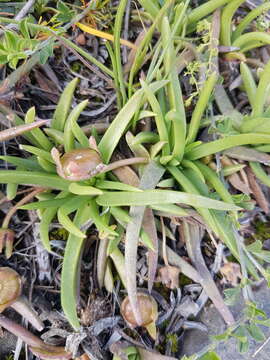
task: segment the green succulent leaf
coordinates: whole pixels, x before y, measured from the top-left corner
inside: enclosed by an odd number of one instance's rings
[[[0,182],[4,184],[11,183],[26,185],[38,185],[42,187],[68,191],[70,183],[69,181],[65,180],[54,174],[49,174],[44,172],[26,171],[8,170],[4,170],[0,172]]]
[[[134,94],[120,111],[102,138],[99,144],[99,149],[103,157],[104,162],[108,163],[110,159],[112,154],[116,147],[121,137],[130,123],[133,116],[139,109],[145,98],[143,95],[143,90],[141,89]],[[165,86],[168,81],[162,80],[163,81],[158,81],[150,85],[149,87],[154,93],[164,86]]]
[[[199,358],[199,360],[221,360],[221,359],[216,352],[210,351],[211,352],[207,352],[206,354]]]
[[[78,287],[80,282],[78,282],[80,269],[80,262],[82,254],[85,238],[81,237],[78,237],[71,233],[68,238],[65,253],[61,277],[61,304],[64,312],[69,322],[76,331],[80,329],[80,325],[77,314],[77,301]],[[79,227],[85,223],[89,218],[89,208],[83,204],[77,209],[73,222],[74,226]]]
[[[168,204],[183,203],[191,206],[211,209],[224,210],[240,210],[240,208],[232,204],[225,203],[220,201],[211,199],[200,195],[190,194],[184,192],[165,190],[147,190],[140,192],[107,192],[97,197],[97,204],[104,206],[147,206],[163,204]]]

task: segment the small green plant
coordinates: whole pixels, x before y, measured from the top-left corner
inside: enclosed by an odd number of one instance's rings
[[[11,68],[15,69],[19,60],[26,59],[34,50],[38,44],[38,40],[30,38],[29,33],[24,34],[27,36],[19,35],[12,31],[5,31],[4,38],[0,44],[0,64],[4,64],[8,63]]]
[[[7,355],[5,358],[5,360],[14,360],[14,355]]]

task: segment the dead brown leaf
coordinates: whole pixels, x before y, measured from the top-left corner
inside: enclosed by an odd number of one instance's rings
[[[168,265],[160,268],[158,271],[157,281],[161,281],[163,285],[165,285],[167,288],[172,289],[179,288],[179,275],[181,271],[180,268],[173,266]]]
[[[231,175],[226,178],[231,185],[237,190],[241,191],[242,193],[249,194],[252,192],[249,186],[249,184],[245,174],[243,170],[242,169],[241,175],[246,179],[241,179],[240,175],[237,173],[235,173]],[[235,164],[230,160],[230,159],[225,156],[224,155],[221,159],[221,162],[223,166],[230,166]]]
[[[251,193],[251,189],[250,189],[249,185],[243,182],[240,177],[237,173],[236,173],[227,177],[227,179],[232,186],[237,190],[241,191],[242,193],[249,194]]]
[[[224,151],[223,153],[232,158],[234,158],[238,160],[251,161],[256,161],[260,162],[264,164],[270,164],[270,155],[265,153],[259,152],[258,150],[250,148],[244,146],[240,146],[238,147],[234,147]]]
[[[242,275],[240,269],[240,265],[236,263],[232,262],[226,262],[220,269],[221,274],[224,276],[224,282],[227,283],[228,283],[235,287],[236,286],[237,286],[239,281],[242,277]]]
[[[59,99],[59,92],[56,84],[45,76],[44,76],[42,72],[38,70],[35,70],[35,77],[40,88],[45,92],[46,92],[46,97],[56,104],[58,104],[57,103]]]
[[[143,223],[142,225],[144,229],[150,238],[155,249],[155,250],[148,249],[148,289],[149,293],[151,293],[156,274],[158,263],[158,242],[157,231],[156,227],[155,220],[152,209],[150,208],[146,208],[144,214]]]
[[[133,169],[129,166],[124,166],[113,170],[113,172],[117,177],[120,181],[126,184],[137,187],[139,186],[139,178]],[[113,157],[113,161],[115,161],[120,159],[123,157],[119,154],[115,154]]]
[[[267,214],[269,213],[269,207],[268,202],[260,186],[257,182],[256,178],[251,168],[247,167],[246,170],[250,187],[252,191],[254,197],[256,201],[263,211]]]

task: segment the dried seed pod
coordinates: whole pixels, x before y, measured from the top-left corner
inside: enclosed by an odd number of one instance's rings
[[[0,270],[0,313],[10,306],[27,320],[40,332],[44,327],[43,323],[38,316],[27,300],[21,296],[22,288],[22,282],[21,278],[18,273],[14,270],[10,268],[6,267],[1,267]]]
[[[2,312],[8,307],[16,301],[21,294],[22,286],[21,279],[18,273],[12,269],[7,267],[4,267],[0,268],[0,312]]]
[[[138,299],[138,304],[139,310],[141,314],[142,323],[139,325],[136,320],[134,316],[134,314],[131,307],[130,301],[128,296],[124,299],[121,305],[121,311],[122,315],[127,323],[131,326],[133,327],[140,326],[146,327],[150,324],[155,322],[157,318],[158,314],[157,305],[156,301],[150,296],[146,294],[142,293],[138,293],[137,297]]]
[[[79,149],[75,149],[70,151],[66,153],[61,157],[57,149],[53,148],[51,153],[54,160],[57,166],[57,171],[58,175],[68,180],[75,181],[85,180],[97,174],[104,166],[102,162],[101,158],[99,154],[96,150],[88,148]]]

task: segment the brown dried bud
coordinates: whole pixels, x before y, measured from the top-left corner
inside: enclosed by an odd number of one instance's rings
[[[85,180],[90,178],[99,172],[103,166],[101,158],[99,154],[96,150],[88,148],[79,149],[75,149],[65,153],[61,158],[57,149],[53,147],[52,154],[57,166],[57,173],[62,177],[68,180],[75,181]]]
[[[0,312],[2,312],[13,303],[14,303],[21,294],[22,286],[21,279],[18,273],[12,269],[7,267],[4,267],[0,268]]]
[[[179,288],[179,275],[181,271],[178,267],[168,265],[161,267],[158,271],[158,281],[159,279],[162,283],[162,284],[171,289]]]
[[[82,45],[82,46],[86,44],[86,39],[84,34],[82,33],[78,35],[75,40],[77,44]]]
[[[15,234],[13,230],[8,229],[4,228],[0,228],[0,254],[5,246],[5,254],[7,258],[10,258],[12,254],[13,245]]]
[[[142,322],[140,326],[146,327],[148,325],[155,322],[158,316],[157,304],[155,300],[150,296],[146,294],[142,293],[137,294],[138,303],[138,307],[141,314],[141,316]],[[139,326],[134,316],[134,314],[131,307],[130,301],[128,295],[123,301],[121,305],[121,311],[122,315],[127,323],[131,326],[134,327]]]

